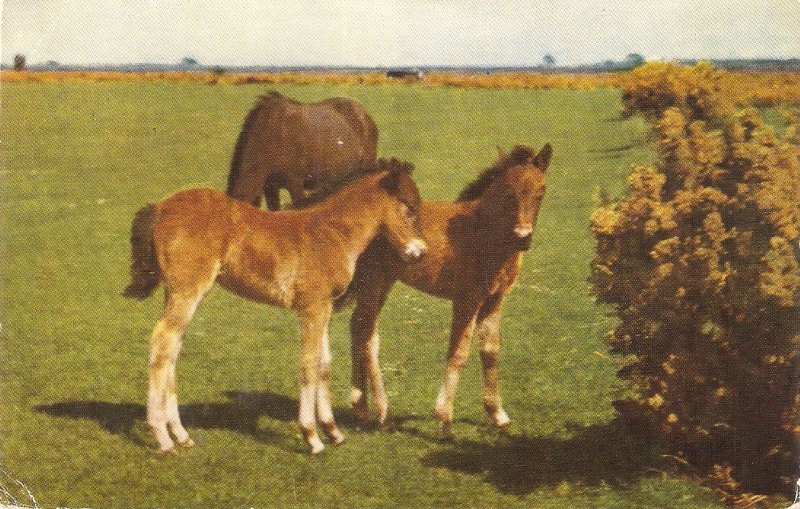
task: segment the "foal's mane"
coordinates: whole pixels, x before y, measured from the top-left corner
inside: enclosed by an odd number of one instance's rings
[[[511,168],[523,164],[532,162],[536,154],[530,147],[523,145],[517,145],[512,149],[510,153],[502,155],[494,164],[481,172],[478,177],[465,187],[458,196],[455,202],[461,202],[468,201],[480,198],[485,190],[492,184],[496,178],[503,175]]]
[[[308,193],[300,205],[292,204],[292,208],[305,208],[320,203],[347,185],[365,176],[387,171],[392,172],[410,172],[414,169],[412,164],[393,157],[392,159],[380,158],[374,163],[360,166],[345,174],[331,181],[324,184]]]

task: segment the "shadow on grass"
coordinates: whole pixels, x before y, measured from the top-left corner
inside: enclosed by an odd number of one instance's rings
[[[604,123],[619,123],[624,122],[628,120],[628,118],[625,118],[621,113],[619,114],[603,118],[599,120],[599,122]]]
[[[554,487],[563,482],[574,483],[584,486],[596,486],[603,483],[616,487],[630,484],[648,474],[648,468],[657,462],[657,452],[643,440],[634,436],[621,422],[615,420],[605,424],[574,429],[571,438],[537,437],[514,435],[499,435],[493,443],[455,440],[452,446],[433,452],[422,458],[421,463],[427,467],[436,467],[481,476],[500,491],[507,494],[525,495],[541,487]]]
[[[295,430],[287,428],[286,434],[280,434],[259,428],[258,423],[260,417],[264,416],[280,421],[287,422],[296,420],[298,404],[296,399],[283,395],[266,392],[225,391],[225,395],[230,401],[222,403],[192,403],[179,406],[182,421],[191,434],[192,428],[207,429],[225,429],[248,435],[260,442],[278,445],[286,441],[288,436],[294,437]],[[114,403],[98,401],[71,401],[36,406],[34,410],[56,417],[94,420],[106,431],[113,434],[125,436],[133,442],[143,445],[153,445],[143,438],[141,428],[145,426],[146,410],[144,405],[132,403]],[[345,417],[345,422],[347,413],[345,409],[335,408],[335,415]],[[304,447],[297,450],[306,451]]]
[[[588,152],[595,155],[598,159],[620,159],[632,150],[637,149],[646,144],[646,141],[637,141],[637,142],[615,147],[596,149],[589,150]]]
[[[604,154],[611,155],[616,154],[623,153],[638,147],[642,144],[640,143],[631,143],[616,147],[589,150],[589,153]]]

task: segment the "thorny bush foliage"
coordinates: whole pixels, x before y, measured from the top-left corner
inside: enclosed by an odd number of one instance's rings
[[[662,62],[650,62],[626,74],[619,83],[622,94],[624,107],[623,116],[629,116],[639,113],[652,122],[657,121],[667,109],[676,108],[688,121],[701,119],[716,123],[732,113],[734,98],[730,81],[726,79],[727,73],[716,69],[708,63],[702,62],[692,67]]]
[[[657,122],[668,108],[677,108],[688,121],[704,120],[714,127],[722,127],[737,107],[752,106],[800,105],[800,72],[763,72],[729,71],[715,69],[710,63],[702,62],[691,67],[662,62],[650,62],[627,73],[621,74],[616,85],[621,90],[624,105],[623,116],[641,114],[651,122]]]
[[[621,415],[654,434],[672,454],[682,457],[702,472],[710,473],[724,465],[746,490],[770,492],[782,489],[798,475],[800,331],[800,123],[795,113],[782,139],[751,109],[741,111],[722,130],[711,130],[703,120],[723,102],[702,93],[665,111],[655,125],[659,156],[657,168],[635,167],[629,178],[630,193],[613,203],[606,199],[592,216],[591,226],[596,242],[596,255],[592,263],[592,288],[601,301],[612,304],[619,321],[607,337],[613,351],[631,360],[618,374],[630,384],[632,396],[614,403]],[[712,90],[714,79],[695,90]],[[663,103],[658,101],[649,111],[656,113]]]

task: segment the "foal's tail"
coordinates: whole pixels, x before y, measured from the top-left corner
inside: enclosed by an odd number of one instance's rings
[[[131,281],[123,292],[123,296],[142,300],[150,296],[160,283],[161,277],[161,272],[157,261],[153,236],[153,228],[156,218],[156,210],[154,205],[150,204],[140,209],[136,214],[132,224],[131,233]]]

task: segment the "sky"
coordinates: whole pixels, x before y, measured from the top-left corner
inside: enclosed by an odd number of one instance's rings
[[[188,56],[205,65],[348,66],[527,66],[540,64],[544,55],[551,54],[561,66],[621,60],[630,53],[639,53],[648,59],[709,58],[800,58],[800,0],[505,0],[493,2],[485,0],[2,0],[2,62],[10,63],[17,52],[25,55],[29,64],[53,61],[66,64],[176,63]]]

